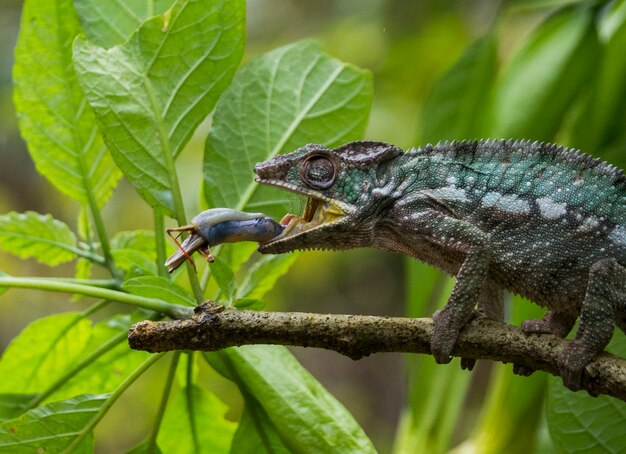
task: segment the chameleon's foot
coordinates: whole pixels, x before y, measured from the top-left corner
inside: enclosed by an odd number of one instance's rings
[[[513,373],[517,375],[524,376],[529,376],[535,372],[535,369],[533,369],[529,367],[517,364],[513,364]]]
[[[461,358],[460,365],[461,365],[461,369],[464,370],[472,371],[475,366],[477,360],[473,358]]]
[[[450,356],[458,335],[458,333],[450,332],[450,315],[444,310],[437,311],[433,314],[434,328],[431,340],[431,352],[436,362],[440,364],[446,364],[450,362],[452,358]]]

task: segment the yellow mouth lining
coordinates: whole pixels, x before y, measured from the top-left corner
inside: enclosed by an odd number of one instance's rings
[[[309,197],[302,217],[289,213],[281,219],[280,224],[285,225],[285,229],[281,235],[271,241],[287,237],[291,237],[327,224],[333,223],[345,216],[345,212],[339,207],[320,199]]]

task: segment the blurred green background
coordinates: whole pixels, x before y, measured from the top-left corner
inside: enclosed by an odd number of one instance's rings
[[[496,27],[498,32],[498,61],[507,61],[532,30],[563,2],[440,1],[376,0],[249,0],[246,58],[303,38],[316,38],[331,55],[374,72],[375,98],[366,138],[391,142],[403,148],[418,146],[433,137],[423,137],[431,112],[423,108],[435,82],[450,68],[469,45]],[[268,309],[382,315],[404,315],[406,294],[431,293],[432,287],[446,295],[446,283],[426,267],[407,273],[403,257],[370,249],[341,252],[305,252],[267,298]],[[356,362],[331,352],[308,349],[292,349],[299,359],[354,415],[382,453],[391,450],[407,396],[407,376],[415,376],[418,359],[397,354],[379,354]],[[2,0],[0,7],[0,212],[33,210],[51,215],[75,227],[79,205],[62,196],[36,171],[17,130],[12,99],[11,70],[21,8],[20,0]],[[29,322],[48,313],[74,309],[80,302],[67,303],[67,296],[14,290],[0,297],[0,350]],[[157,404],[150,396],[152,371],[131,389],[131,398],[120,401],[97,430],[105,432],[113,427],[113,419],[126,414],[126,433],[100,437],[102,452],[115,452],[140,439],[147,423],[141,416]],[[153,228],[151,213],[129,185],[122,182],[103,212],[109,233],[128,229]],[[449,393],[451,405],[462,405],[465,419],[476,419],[484,399],[490,367],[482,363],[472,375],[467,374],[443,383],[439,392]],[[190,216],[199,210],[198,191],[204,142],[209,126],[208,120],[201,126],[179,160],[179,173]],[[0,252],[0,269],[14,275],[71,275],[72,264],[51,269]],[[454,445],[468,437],[474,425],[463,423],[453,425],[447,433]],[[224,380],[225,393],[233,393],[229,403],[236,415],[239,396]],[[474,391],[465,399],[462,392],[472,377]],[[412,391],[410,401],[427,398]],[[293,212],[300,210],[298,199],[293,199]],[[430,315],[432,307],[416,315]],[[459,364],[453,363],[454,378]],[[459,390],[456,403],[453,390]]]

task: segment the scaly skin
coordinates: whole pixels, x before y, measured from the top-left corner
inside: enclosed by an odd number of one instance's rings
[[[282,253],[300,249],[343,249],[369,246],[394,251],[425,261],[458,278],[446,307],[434,315],[435,327],[430,347],[438,363],[447,363],[461,328],[469,321],[476,305],[481,313],[501,313],[501,295],[489,303],[489,295],[500,295],[504,289],[526,297],[549,310],[542,321],[526,321],[521,327],[527,332],[549,332],[565,337],[579,315],[582,320],[575,339],[566,346],[560,366],[565,385],[579,390],[582,370],[609,343],[615,324],[626,330],[626,179],[622,171],[599,160],[555,145],[515,141],[449,142],[406,152],[392,145],[376,142],[353,142],[330,151],[319,145],[309,145],[255,166],[258,181],[310,197],[303,219],[291,216],[283,234],[259,246],[261,253]]]

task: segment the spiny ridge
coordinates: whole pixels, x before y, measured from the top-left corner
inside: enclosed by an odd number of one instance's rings
[[[544,159],[548,159],[555,163],[569,163],[577,166],[582,170],[588,170],[596,174],[610,178],[614,184],[626,187],[626,176],[622,170],[603,160],[581,152],[573,148],[569,148],[551,143],[525,140],[503,139],[499,140],[487,139],[475,140],[451,141],[439,142],[435,145],[429,144],[424,147],[418,148],[417,153],[436,154],[440,153],[476,156],[477,155],[484,156],[490,153],[493,154],[505,152],[525,154],[529,156],[537,155]]]

